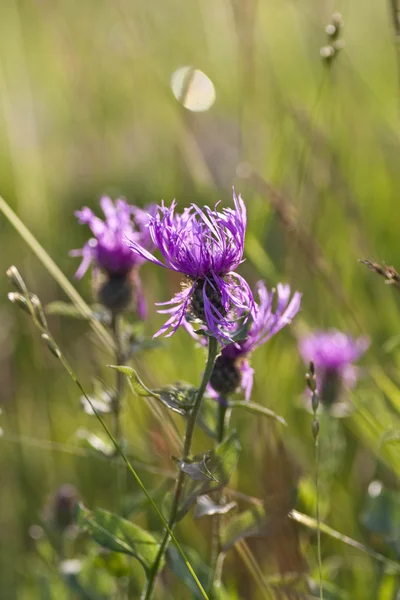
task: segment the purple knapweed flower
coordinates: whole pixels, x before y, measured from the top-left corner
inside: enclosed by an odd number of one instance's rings
[[[318,395],[323,405],[330,407],[338,400],[344,387],[351,388],[355,386],[358,377],[357,368],[353,365],[365,352],[369,345],[369,340],[365,337],[355,338],[335,329],[331,329],[324,331],[316,331],[301,338],[299,344],[300,354],[307,365],[313,360],[316,373]]]
[[[222,401],[230,394],[236,391],[239,386],[243,389],[246,401],[250,399],[253,381],[253,372],[248,359],[249,355],[257,348],[265,343],[274,335],[291,322],[299,310],[301,301],[301,293],[296,291],[290,299],[291,290],[289,285],[278,284],[276,289],[277,297],[276,308],[273,307],[275,290],[268,292],[264,282],[260,282],[256,285],[260,303],[256,304],[253,313],[253,320],[244,339],[228,345],[223,348],[220,355],[217,359],[210,380],[210,386],[217,397]]]
[[[110,308],[119,308],[131,298],[131,284],[133,284],[136,295],[138,313],[141,318],[145,318],[146,308],[138,274],[138,268],[145,261],[142,257],[128,248],[125,240],[127,236],[149,249],[152,245],[147,225],[149,220],[148,210],[144,211],[135,206],[129,205],[124,199],[117,199],[114,203],[109,197],[105,196],[100,199],[100,205],[105,217],[104,221],[95,215],[92,210],[86,207],[75,213],[80,224],[87,224],[94,235],[80,250],[74,250],[69,253],[73,256],[82,256],[82,261],[76,273],[76,278],[81,278],[86,272],[92,262],[94,271],[102,271],[108,276],[108,280],[99,293],[100,300],[106,305],[111,304]]]
[[[247,283],[235,270],[242,261],[246,226],[246,210],[243,200],[233,192],[235,209],[225,208],[221,211],[207,207],[201,208],[194,204],[183,210],[182,214],[175,214],[176,204],[174,200],[169,208],[162,203],[155,215],[150,217],[149,228],[152,241],[161,253],[165,262],[161,262],[145,249],[142,244],[128,235],[128,244],[131,249],[142,257],[160,266],[180,273],[185,276],[181,291],[168,302],[158,303],[159,306],[168,306],[158,312],[171,315],[155,336],[168,332],[167,337],[173,334],[188,315],[205,323],[209,333],[223,343],[230,342],[229,332],[235,329],[236,325],[232,311],[240,311],[243,315],[250,312],[254,305],[253,297]]]

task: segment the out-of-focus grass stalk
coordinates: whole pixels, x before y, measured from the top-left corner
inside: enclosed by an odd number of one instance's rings
[[[180,501],[183,489],[186,474],[180,469],[177,478],[172,506],[168,524],[156,558],[150,572],[146,588],[142,596],[143,600],[151,600],[154,595],[156,579],[162,559],[166,551],[173,530],[175,526],[178,514]],[[188,417],[187,422],[183,449],[182,458],[185,463],[190,455],[193,436],[197,419],[199,413],[206,388],[211,376],[218,350],[218,344],[216,338],[210,337],[208,347],[208,356],[206,366],[203,375],[196,397],[194,405]]]

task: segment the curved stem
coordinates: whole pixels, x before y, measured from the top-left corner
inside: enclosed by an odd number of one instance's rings
[[[158,553],[148,576],[147,585],[142,596],[142,600],[152,600],[154,593],[156,580],[160,565],[168,546],[170,539],[170,531],[173,531],[176,524],[178,513],[180,500],[182,495],[185,478],[185,473],[179,469],[171,511],[168,523],[169,529],[165,531]],[[210,379],[217,354],[218,347],[217,340],[211,337],[209,340],[207,361],[200,386],[197,393],[194,405],[188,417],[184,441],[182,461],[186,462],[190,454],[192,441],[198,414],[201,407],[202,400],[208,383]]]

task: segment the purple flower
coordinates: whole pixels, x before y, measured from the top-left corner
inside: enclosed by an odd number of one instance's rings
[[[142,257],[128,248],[125,240],[127,236],[147,247],[151,247],[151,240],[147,226],[149,217],[147,212],[128,204],[124,199],[117,199],[114,204],[110,197],[105,196],[100,199],[100,205],[105,217],[104,221],[99,218],[87,206],[75,213],[80,223],[88,225],[94,235],[80,250],[73,250],[69,253],[73,256],[82,256],[82,261],[76,273],[76,278],[81,278],[86,272],[92,262],[95,272],[100,270],[106,273],[109,279],[109,287],[104,290],[105,296],[123,304],[130,295],[131,288],[128,275],[132,281],[136,291],[138,310],[141,317],[145,317],[145,302],[141,291],[138,268],[144,261]]]
[[[317,385],[321,402],[327,406],[334,404],[338,399],[343,387],[354,387],[357,381],[357,368],[353,365],[365,352],[369,345],[369,339],[362,337],[356,339],[336,329],[331,329],[324,331],[316,331],[302,338],[299,343],[299,350],[307,366],[313,360],[316,369]]]
[[[275,334],[292,321],[299,310],[301,301],[301,293],[296,291],[291,298],[290,286],[279,283],[277,287],[277,302],[274,310],[273,305],[275,290],[269,292],[263,282],[258,282],[257,289],[260,303],[255,305],[253,320],[245,338],[235,343],[230,344],[223,348],[220,355],[216,361],[210,381],[210,386],[220,399],[234,392],[239,386],[243,389],[246,400],[250,399],[253,381],[253,371],[247,357],[257,348],[268,341]]]
[[[174,200],[169,208],[162,203],[154,216],[150,217],[149,228],[152,241],[162,254],[165,262],[161,262],[145,249],[142,244],[128,235],[128,244],[131,249],[142,257],[160,266],[181,273],[186,277],[181,290],[169,301],[157,304],[161,306],[168,306],[158,312],[170,315],[164,326],[154,335],[159,335],[168,331],[167,337],[173,334],[182,323],[188,314],[206,324],[208,331],[223,343],[230,341],[229,331],[234,330],[236,325],[232,311],[250,312],[254,305],[253,297],[246,281],[234,271],[242,261],[246,224],[246,210],[243,200],[233,192],[235,209],[225,208],[221,211],[213,210],[206,206],[202,209],[193,204],[179,215],[175,213],[176,205]]]

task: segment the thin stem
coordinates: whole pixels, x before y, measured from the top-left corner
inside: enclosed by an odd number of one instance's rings
[[[121,410],[125,385],[125,378],[123,373],[116,369],[115,389],[112,398],[111,406],[113,423],[112,424],[112,430],[116,440],[119,444],[123,444],[123,433],[121,419]],[[111,329],[115,345],[115,356],[117,365],[123,365],[127,359],[123,348],[121,326],[121,314],[117,312],[112,312],[111,323]],[[120,463],[117,467],[116,488],[116,507],[117,511],[122,508],[123,496],[127,488],[127,474]],[[120,598],[123,600],[124,596],[119,585],[116,598]],[[116,452],[113,457],[118,458]]]
[[[316,495],[316,509],[317,531],[317,554],[319,577],[319,592],[320,600],[323,600],[322,573],[321,543],[320,511],[320,497],[319,474],[319,438],[318,433],[315,437],[315,473]]]
[[[116,369],[116,379],[115,392],[112,403],[113,425],[113,432],[115,437],[118,442],[121,442],[122,438],[122,430],[120,417],[122,397],[123,395],[125,378],[122,372]],[[115,343],[116,353],[116,365],[123,365],[125,358],[122,346],[120,323],[120,316],[118,313],[112,312],[111,329]]]
[[[222,573],[222,569],[225,555],[221,551],[220,539],[221,519],[221,515],[217,514],[212,516],[212,534],[211,557],[211,569],[208,589],[212,598],[215,589],[220,586]],[[225,434],[226,414],[228,407],[223,398],[218,405],[217,418],[217,426],[216,431],[218,444],[222,442]],[[224,503],[224,495],[222,490],[217,493],[216,502],[219,505]]]
[[[176,524],[178,514],[179,506],[185,480],[185,473],[181,470],[179,470],[175,488],[174,497],[168,524],[168,529],[166,530],[157,555],[149,574],[147,584],[142,597],[143,600],[152,600],[154,593],[156,580],[160,565],[170,541],[170,535]],[[217,339],[210,337],[208,347],[208,356],[206,365],[200,386],[197,393],[194,405],[188,417],[184,441],[182,461],[186,462],[190,455],[192,440],[198,415],[206,388],[211,376],[218,348]]]

